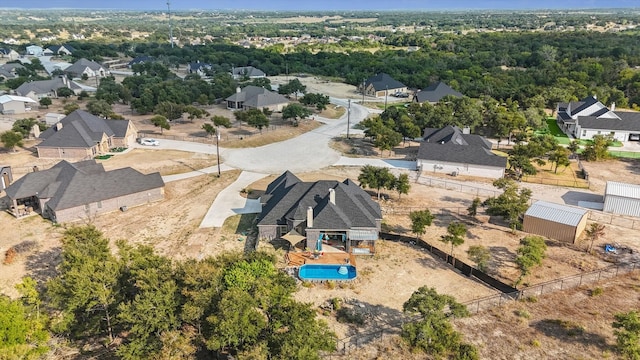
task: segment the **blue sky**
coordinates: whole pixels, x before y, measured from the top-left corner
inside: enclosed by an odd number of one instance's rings
[[[381,10],[404,9],[436,10],[501,9],[569,9],[592,8],[623,8],[640,7],[640,0],[612,0],[608,1],[596,0],[491,0],[486,1],[460,0],[318,0],[244,0],[240,1],[220,0],[216,1],[206,0],[171,0],[171,7],[176,10],[199,9],[237,9],[260,10]],[[0,4],[0,8],[9,3],[21,8],[71,8],[98,9],[103,8],[129,10],[162,10],[167,8],[165,0],[22,0],[18,1],[2,0]]]

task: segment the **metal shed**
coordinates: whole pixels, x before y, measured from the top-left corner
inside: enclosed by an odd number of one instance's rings
[[[573,243],[575,242],[585,229],[588,216],[587,210],[577,208],[543,201],[537,201],[525,212],[523,223],[523,230],[526,232],[547,237],[553,239]]]
[[[603,211],[616,214],[640,217],[640,185],[617,182],[611,181],[607,181],[605,190]]]

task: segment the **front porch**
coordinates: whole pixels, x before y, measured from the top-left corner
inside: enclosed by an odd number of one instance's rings
[[[39,214],[40,207],[38,199],[34,196],[25,198],[17,199],[10,199],[10,206],[9,204],[8,212],[17,218],[25,217],[31,215],[35,215]]]

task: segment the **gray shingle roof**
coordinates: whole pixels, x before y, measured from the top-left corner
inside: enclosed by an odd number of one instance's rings
[[[32,92],[36,94],[45,94],[63,87],[68,87],[74,90],[81,89],[79,85],[72,81],[65,82],[62,78],[56,77],[56,78],[49,80],[34,81],[22,84],[15,90],[18,95],[25,96]]]
[[[421,103],[426,101],[431,102],[437,102],[446,96],[464,97],[463,95],[446,84],[442,82],[437,82],[420,91],[416,93],[415,97],[416,101]]]
[[[60,121],[62,128],[57,130],[56,126],[52,126],[40,134],[39,138],[44,139],[37,147],[60,147],[71,148],[75,147],[84,148],[91,147],[102,140],[105,135],[109,137],[113,136],[121,138],[126,135],[126,131],[129,125],[129,120],[119,120],[103,119],[82,110],[76,110],[68,115]]]
[[[491,152],[491,144],[481,136],[469,134],[463,134],[459,128],[454,126],[447,126],[441,129],[426,128],[424,132],[424,139],[420,145],[417,157],[419,159],[454,163],[469,164],[499,167],[506,168],[507,158],[496,155]]]
[[[287,103],[290,101],[287,98],[280,94],[273,92],[261,87],[251,85],[246,87],[225,99],[226,101],[241,102],[246,106],[256,108],[260,108],[272,105]]]
[[[237,76],[257,77],[263,77],[267,75],[263,72],[263,71],[252,66],[247,66],[245,67],[234,67],[232,70],[232,75]]]
[[[66,68],[63,72],[74,75],[80,75],[84,72],[86,68],[88,68],[94,71],[99,71],[100,69],[104,69],[101,65],[93,61],[87,59],[83,58],[74,63],[74,64]]]
[[[616,111],[614,112],[620,119],[612,118],[599,118],[595,116],[582,116],[578,118],[578,123],[582,129],[610,130],[615,131],[615,130],[626,131],[633,131],[640,132],[640,112],[630,112]]]
[[[32,196],[36,196],[41,199],[50,199],[47,204],[53,211],[71,208],[87,204],[163,187],[164,183],[159,173],[145,175],[130,167],[109,171],[105,171],[103,166],[93,160],[89,160],[76,163],[70,163],[63,160],[50,169],[27,174],[16,181],[6,189],[7,195],[12,199],[18,199]]]
[[[326,229],[347,229],[361,227],[377,227],[376,221],[382,218],[380,206],[372,200],[368,194],[352,181],[348,180],[341,182],[330,180],[324,180],[313,182],[303,182],[299,180],[291,173],[284,173],[269,185],[266,195],[270,195],[263,208],[259,221],[260,225],[286,224],[287,219],[292,220],[305,220],[308,207],[312,207],[314,215],[313,228]],[[329,189],[335,189],[335,205],[329,201]]]
[[[381,73],[367,79],[365,83],[365,87],[372,85],[375,91],[390,90],[402,88],[407,87],[404,84],[394,79],[389,75],[385,73]]]

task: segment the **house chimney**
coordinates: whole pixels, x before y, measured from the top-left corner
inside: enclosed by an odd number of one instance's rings
[[[331,204],[335,205],[336,203],[335,194],[335,190],[332,188],[330,188],[329,191],[329,200]]]
[[[38,138],[40,135],[40,128],[38,124],[34,124],[31,129],[31,132],[35,138]]]
[[[610,111],[615,111],[616,107],[616,106],[615,102],[612,102],[610,106]]]
[[[61,130],[63,126],[61,122],[57,122],[54,126],[55,126],[55,130],[57,131]]]
[[[241,93],[241,88],[239,87],[236,88],[236,93]]]
[[[313,228],[313,209],[310,205],[307,210],[307,228]]]

